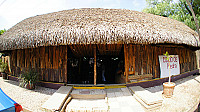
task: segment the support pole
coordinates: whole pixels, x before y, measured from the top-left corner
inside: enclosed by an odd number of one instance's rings
[[[96,85],[96,79],[97,75],[96,62],[96,45],[94,45],[94,85]]]
[[[197,50],[196,53],[197,65],[197,69],[199,69],[200,71],[200,50]]]
[[[129,66],[128,53],[128,45],[126,44],[124,44],[124,53],[125,67],[125,72],[126,80],[126,84],[128,82],[128,78]]]
[[[67,45],[64,50],[65,51],[64,62],[64,83],[67,84],[67,57],[68,59],[67,54],[68,54],[67,51]]]

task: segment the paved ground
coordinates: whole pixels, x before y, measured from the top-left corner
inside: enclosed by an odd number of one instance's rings
[[[164,112],[162,111],[169,112],[194,112],[194,111],[196,107],[192,107],[195,105],[198,105],[200,102],[200,77],[199,75],[197,76],[192,76],[182,79],[179,80],[175,82],[176,84],[173,97],[171,98],[165,98],[163,101],[162,106],[160,110],[160,112]],[[161,86],[160,87],[161,89]]]
[[[81,99],[72,99],[68,105],[67,106],[66,111],[68,112],[72,112],[70,111],[74,112],[78,112],[82,110],[84,111],[82,112],[87,112],[85,111],[90,112],[96,111],[99,112],[107,112],[108,108],[108,107],[107,103],[105,99],[94,99],[96,100],[89,99],[85,100]]]
[[[114,89],[106,89],[108,101],[109,108],[110,112],[144,112],[144,110],[140,103],[138,102],[137,101],[132,95],[128,89],[129,88],[116,88]]]
[[[154,111],[157,112],[192,112],[196,109],[196,105],[198,105],[200,101],[200,76],[198,75],[196,76],[190,76],[186,78],[182,79],[179,80],[175,82],[176,84],[174,92],[174,95],[170,98],[163,98],[162,106],[158,109]],[[107,102],[107,104],[108,108],[110,112],[144,112],[145,110],[143,106],[132,96],[130,91],[126,88],[116,88],[114,89],[106,89],[107,99],[106,99],[102,102]],[[163,89],[162,85],[153,87],[147,88],[145,88],[145,89],[154,94],[161,94]],[[76,103],[77,107],[79,104],[80,103]],[[79,102],[81,102],[83,103],[80,99]]]
[[[161,109],[157,110],[157,112],[187,112],[193,110],[191,109],[195,109],[194,105],[199,103],[200,99],[200,75],[196,75],[198,76],[190,76],[186,78],[179,80],[175,82],[176,84],[173,97],[171,98],[164,98]],[[19,87],[17,82],[8,80],[4,80],[0,77],[0,86],[4,92],[8,95],[13,99],[19,103],[23,105],[22,106],[27,108],[33,111],[34,112],[41,111],[43,110],[40,110],[41,106],[56,90],[40,87],[36,88],[36,90],[29,90]],[[144,112],[143,108],[128,91],[129,90],[121,88],[118,88],[114,89],[106,89],[107,97],[104,101],[100,101],[99,105],[100,104],[107,104],[105,105],[110,111],[111,112]],[[162,85],[160,86],[153,87],[149,88],[145,88],[149,91],[153,93],[156,92],[161,92],[162,90]],[[95,101],[90,101],[91,105],[98,102]],[[70,101],[73,103],[74,100]],[[100,102],[105,102],[103,103]]]
[[[98,112],[98,111],[105,112],[109,111],[110,112],[144,112],[144,109],[138,101],[132,95],[128,88],[117,88],[113,89],[105,89],[107,96],[105,99],[98,99],[94,100],[88,99],[87,100],[81,99],[72,99],[70,103],[68,105],[66,110],[69,112],[72,111],[79,111],[83,110],[88,111],[95,111],[95,110]]]

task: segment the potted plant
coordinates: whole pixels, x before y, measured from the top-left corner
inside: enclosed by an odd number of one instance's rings
[[[169,78],[168,82],[163,83],[163,95],[168,98],[172,97],[175,85],[175,83],[171,82],[171,72],[170,68],[171,70],[170,65],[170,57],[171,57],[167,51],[164,55],[166,56],[169,64],[168,63],[169,67],[168,65],[169,69]]]
[[[1,70],[1,74],[3,78],[3,79],[7,79],[8,65],[9,64],[5,63],[2,62],[0,66]]]
[[[37,74],[36,70],[32,69],[27,70],[29,71],[23,73],[23,74],[20,75],[19,80],[20,84],[19,82],[19,86],[24,87],[28,89],[32,89],[30,90],[35,89],[35,85],[38,80],[38,72]]]

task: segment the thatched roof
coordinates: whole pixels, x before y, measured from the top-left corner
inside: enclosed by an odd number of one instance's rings
[[[125,43],[144,44],[171,43],[176,44],[184,44],[195,47],[199,47],[200,45],[197,41],[198,37],[197,33],[182,23],[168,18],[140,12],[130,10],[122,9],[113,9],[89,8],[84,9],[77,9],[67,10],[41,15],[36,16],[28,18],[20,22],[8,30],[2,35],[0,37],[0,51],[18,49],[39,47],[40,46],[55,46],[59,45],[80,44],[123,44]]]

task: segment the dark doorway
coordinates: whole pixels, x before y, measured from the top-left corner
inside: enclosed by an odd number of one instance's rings
[[[97,61],[97,83],[100,84],[113,84],[117,83],[116,80],[117,75],[121,75],[117,73],[119,72],[118,71],[121,69],[122,72],[123,70],[123,62],[120,57],[114,56],[102,56],[98,58]]]
[[[91,56],[87,56],[76,54],[75,54],[76,52],[71,51],[76,49],[70,49],[72,48],[68,47],[68,59],[67,64],[68,62],[67,69],[67,78],[68,84],[93,84],[94,82],[94,58]]]
[[[96,50],[97,54],[97,61],[96,65],[97,69],[97,84],[115,84],[119,82],[117,80],[116,82],[117,76],[119,81],[121,79],[119,78],[124,72],[124,55],[123,48],[121,45],[116,51],[115,49],[109,50],[109,48],[116,47],[117,49],[116,45],[110,45],[110,47],[106,47],[103,45],[102,45],[105,49],[98,47]],[[84,51],[80,50],[80,47],[75,48],[75,46],[71,46],[68,50],[68,59],[67,72],[67,76],[68,84],[94,84],[94,57],[92,51],[94,49],[87,50],[90,51],[89,54],[90,55],[84,54]],[[90,46],[86,46],[85,49],[88,49],[89,47]]]
[[[97,57],[97,84],[116,84],[121,81],[117,81],[121,79],[118,78],[124,73],[124,53],[122,48],[119,52],[118,50],[119,53],[117,53],[114,51],[106,51],[106,54],[105,51],[103,55],[98,52],[96,53],[98,54]]]
[[[77,58],[73,57],[75,58],[68,58],[68,84],[93,84],[94,82],[94,58],[88,57],[81,57]]]

